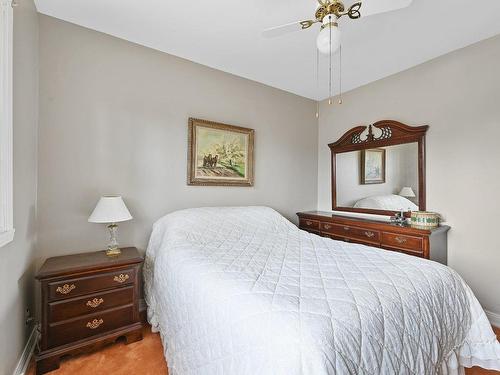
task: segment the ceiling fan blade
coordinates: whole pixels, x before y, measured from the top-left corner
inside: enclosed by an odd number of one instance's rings
[[[285,34],[302,30],[306,29],[310,27],[314,24],[318,22],[317,20],[306,20],[304,21],[299,21],[282,25],[264,30],[263,32],[263,36],[269,38],[277,37]]]
[[[377,14],[396,10],[408,7],[412,2],[412,0],[364,0],[359,11],[360,11],[362,17],[365,17]]]
[[[345,14],[349,16],[349,18],[353,19],[357,19],[361,17],[361,13],[360,11],[362,4],[362,2],[357,2],[350,6]]]

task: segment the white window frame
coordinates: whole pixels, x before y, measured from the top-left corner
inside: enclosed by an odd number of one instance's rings
[[[5,245],[13,240],[15,230],[13,226],[13,12],[11,0],[0,0],[0,247]]]

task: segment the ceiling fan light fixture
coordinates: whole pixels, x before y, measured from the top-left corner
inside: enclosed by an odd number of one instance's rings
[[[330,48],[332,49],[332,53],[334,53],[339,49],[341,41],[341,34],[336,21],[330,21],[325,19],[326,23],[324,23],[320,32],[317,38],[317,47],[319,51],[323,54],[328,55],[330,54]],[[331,42],[330,39],[330,29],[331,31]]]
[[[342,104],[342,55],[341,34],[338,24],[338,20],[343,17],[354,20],[372,15],[391,11],[408,7],[414,0],[351,0],[344,5],[344,0],[316,0],[317,4],[314,16],[307,20],[298,21],[264,30],[263,34],[267,37],[273,37],[281,35],[285,33],[308,29],[321,22],[321,29],[316,42],[317,46],[316,55],[316,73],[317,89],[319,92],[319,69],[320,53],[328,56],[329,86],[329,103],[333,105],[333,95],[334,91],[333,82],[334,73],[333,58],[333,54],[339,50],[338,63],[336,67],[339,71],[339,97],[338,104]],[[319,106],[316,112],[316,117],[319,117]]]

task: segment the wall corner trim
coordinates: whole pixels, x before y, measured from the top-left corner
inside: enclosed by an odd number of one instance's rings
[[[0,247],[2,247],[10,242],[12,242],[14,238],[15,229],[10,229],[10,230],[3,232],[0,233]]]
[[[0,5],[0,106],[2,110],[0,114],[0,232],[10,232],[13,228],[13,31],[13,10],[9,1],[1,0]]]
[[[492,326],[494,326],[498,328],[500,328],[500,314],[491,312],[485,310],[486,315],[490,322]]]
[[[15,369],[12,375],[25,375],[27,371],[32,355],[33,356],[36,345],[39,339],[39,332],[38,327],[39,326],[35,325],[32,330],[19,360]]]

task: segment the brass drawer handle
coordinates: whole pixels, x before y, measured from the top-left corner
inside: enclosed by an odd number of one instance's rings
[[[307,221],[305,222],[307,226],[311,226],[313,224],[312,221]]]
[[[94,319],[93,321],[89,322],[87,322],[86,327],[91,329],[95,329],[99,327],[100,325],[104,323],[103,319]]]
[[[331,225],[327,224],[326,225],[325,223],[324,228],[328,230],[329,229],[331,228]]]
[[[343,229],[346,231],[349,231],[350,229],[350,228],[346,226],[345,225]]]
[[[92,300],[87,301],[86,305],[92,308],[95,308],[102,304],[104,302],[103,298],[95,298]]]
[[[402,237],[395,237],[395,240],[400,244],[406,243],[407,241],[407,239]]]
[[[364,234],[369,238],[373,238],[375,235],[375,233],[368,231],[364,232]]]
[[[115,281],[121,283],[123,283],[129,279],[129,275],[127,274],[121,274],[118,276],[116,276],[112,279]]]
[[[65,284],[61,287],[60,285],[56,290],[56,292],[60,293],[65,295],[69,293],[77,287],[73,284],[69,285],[70,284]]]

